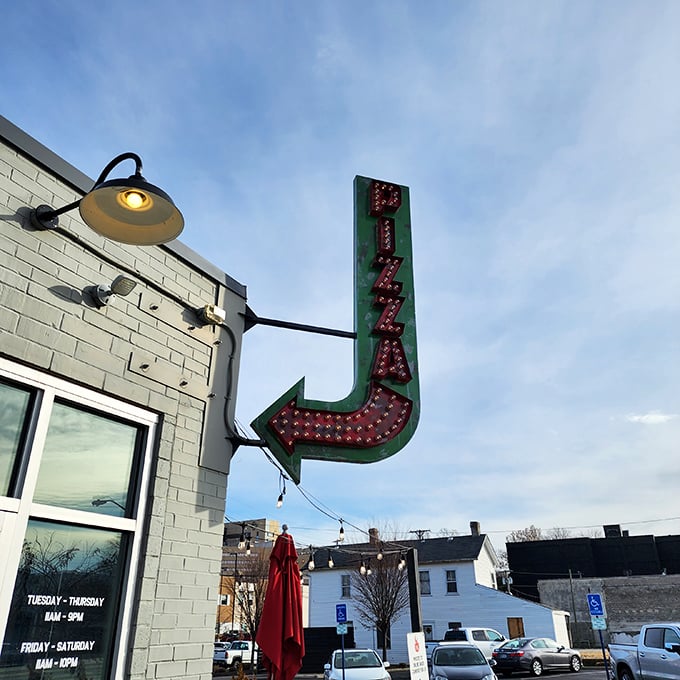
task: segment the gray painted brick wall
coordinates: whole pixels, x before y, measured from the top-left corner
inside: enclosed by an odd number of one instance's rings
[[[45,203],[59,207],[80,197],[72,188],[8,145],[0,144],[0,354],[7,357],[163,414],[159,430],[158,460],[150,491],[148,531],[139,572],[139,597],[131,631],[130,679],[175,678],[202,680],[212,679],[212,655],[219,582],[226,483],[230,453],[219,403],[211,402],[212,381],[225,378],[214,373],[222,352],[232,351],[228,334],[212,328],[197,329],[191,309],[219,301],[230,309],[230,319],[240,319],[237,312],[245,310],[245,298],[165,247],[130,247],[101,238],[82,223],[76,211],[61,216],[58,231],[35,231],[30,227],[28,207]],[[122,271],[139,282],[135,291],[97,310],[88,298],[86,287],[111,280]],[[146,374],[138,365],[142,356],[154,357]],[[232,329],[240,343],[242,324],[232,322]],[[234,348],[237,366],[241,345]],[[214,450],[213,440],[220,442],[220,450]]]

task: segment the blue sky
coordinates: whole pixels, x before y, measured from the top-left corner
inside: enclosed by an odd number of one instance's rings
[[[28,0],[4,6],[0,66],[1,114],[93,178],[120,151],[136,151],[144,159],[145,177],[169,192],[186,217],[181,241],[247,286],[250,306],[263,316],[352,330],[352,180],[358,174],[410,186],[422,407],[419,429],[405,449],[387,461],[368,466],[303,461],[301,487],[333,516],[357,527],[389,527],[406,538],[412,529],[467,532],[472,519],[501,547],[506,533],[533,524],[542,528],[575,527],[574,534],[616,522],[633,533],[680,533],[678,446],[680,439],[680,88],[679,4],[668,2],[364,2],[166,1],[96,3]],[[237,405],[239,423],[246,424],[304,375],[308,398],[332,401],[344,398],[352,388],[352,342],[257,326],[245,336]],[[275,510],[279,474],[258,449],[241,449],[233,460],[226,513],[235,520],[266,516],[287,523],[299,544],[329,544],[337,535],[338,522],[315,509],[290,483],[283,508]]]

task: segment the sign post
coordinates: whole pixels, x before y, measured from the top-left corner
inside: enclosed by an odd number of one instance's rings
[[[607,677],[609,677],[609,666],[608,662],[602,634],[602,630],[606,630],[606,613],[601,593],[588,593],[586,597],[591,617],[591,621],[592,629],[598,631],[599,639],[603,657]]]
[[[341,637],[341,648],[342,670],[342,678],[345,680],[345,635],[347,632],[347,609],[346,604],[342,603],[336,605],[336,620],[337,626],[336,628],[337,632]]]

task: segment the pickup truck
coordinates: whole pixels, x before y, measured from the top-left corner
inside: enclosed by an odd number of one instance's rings
[[[217,664],[236,670],[243,665],[250,665],[252,661],[257,665],[257,656],[258,648],[256,644],[253,652],[253,643],[250,641],[235,641],[230,643],[216,643],[215,647],[213,660]]]
[[[654,623],[643,626],[636,644],[609,644],[609,652],[612,674],[616,680],[680,680],[680,623]]]
[[[444,640],[437,642],[426,642],[426,651],[428,664],[435,646],[448,642],[467,642],[478,647],[487,659],[491,659],[493,651],[504,643],[506,639],[503,635],[494,629],[486,628],[479,628],[465,627],[467,628],[449,629],[444,635]]]

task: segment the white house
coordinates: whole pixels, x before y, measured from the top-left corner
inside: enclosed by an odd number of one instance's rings
[[[495,629],[507,637],[525,636],[548,636],[568,645],[568,614],[500,592],[496,588],[496,572],[498,560],[488,536],[478,533],[478,524],[473,522],[471,535],[398,542],[398,547],[417,549],[422,622],[426,640],[440,640],[448,628],[477,626]],[[380,648],[375,629],[362,626],[354,606],[350,572],[358,568],[361,561],[374,560],[382,545],[375,530],[371,530],[371,543],[347,545],[337,548],[322,548],[315,551],[315,569],[309,572],[309,627],[336,626],[336,603],[346,603],[348,623],[353,627],[355,645]],[[411,617],[407,608],[392,625],[390,633],[391,643],[388,656],[391,663],[408,663],[406,634],[411,631]],[[327,567],[325,559],[327,551],[332,555],[334,567]],[[384,550],[394,551],[395,543],[384,545]]]

